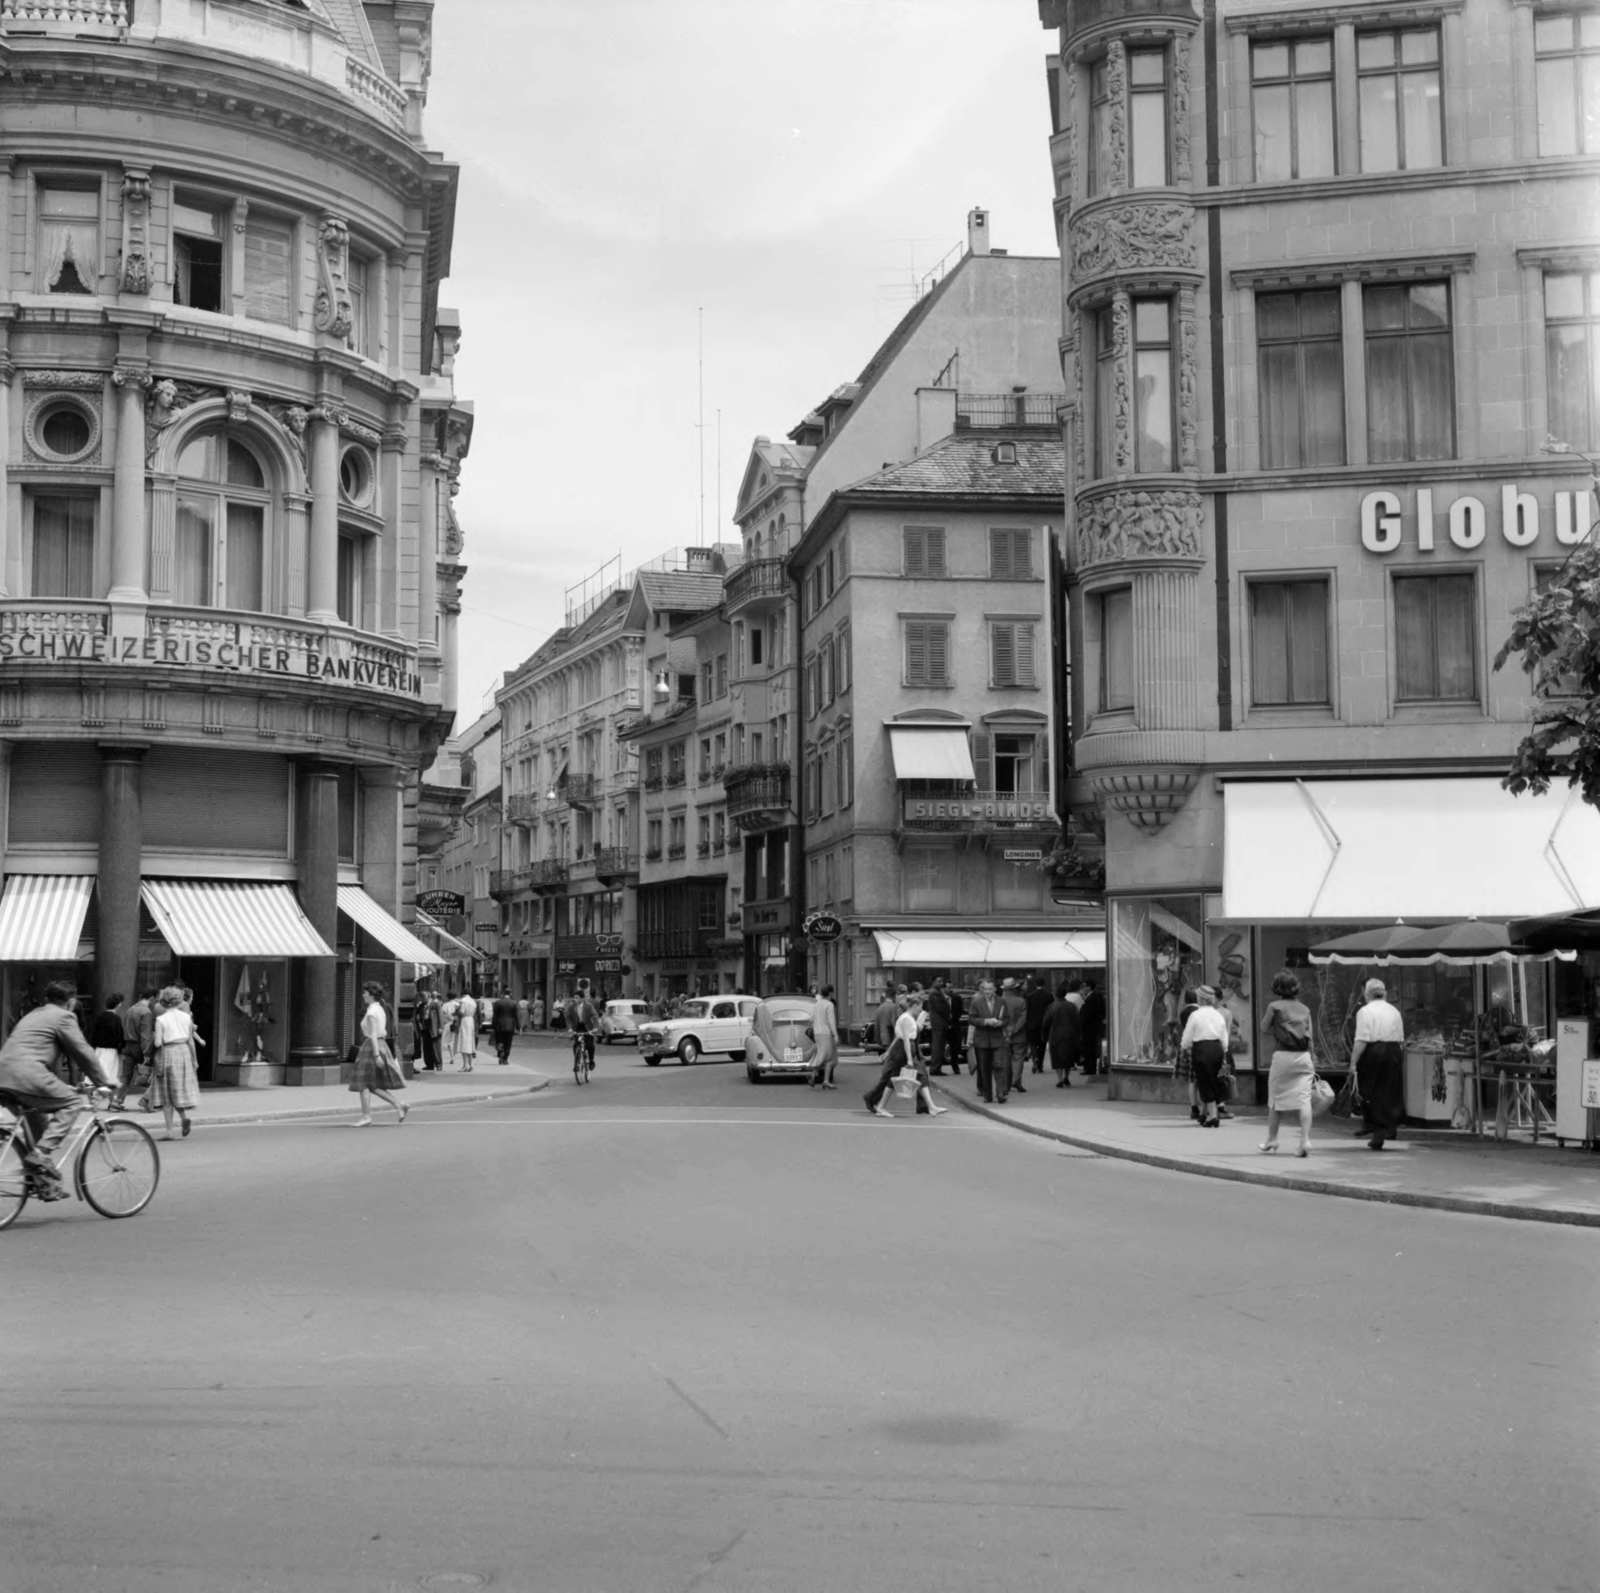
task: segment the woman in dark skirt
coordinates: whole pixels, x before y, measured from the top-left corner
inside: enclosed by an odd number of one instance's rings
[[[1080,1014],[1078,1006],[1068,998],[1068,985],[1064,981],[1043,1016],[1043,1032],[1052,1067],[1057,1077],[1057,1088],[1070,1088],[1070,1070],[1080,1063]]]
[[[1227,1056],[1229,1037],[1229,1018],[1216,1007],[1217,993],[1207,985],[1196,992],[1199,1004],[1186,1023],[1179,1047],[1189,1058],[1195,1089],[1199,1097],[1202,1127],[1219,1127],[1219,1109],[1221,1101],[1220,1071]]]
[[[370,983],[363,986],[363,994],[368,1003],[361,1025],[362,1037],[349,1090],[360,1095],[361,1114],[353,1126],[369,1126],[371,1122],[369,1092],[396,1109],[398,1122],[404,1122],[409,1106],[395,1098],[391,1091],[404,1089],[404,1075],[389,1049],[387,1014],[382,987]]]

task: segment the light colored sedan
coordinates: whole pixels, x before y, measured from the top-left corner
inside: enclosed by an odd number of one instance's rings
[[[814,1024],[817,1004],[805,995],[785,995],[766,998],[759,1003],[744,1053],[747,1076],[752,1084],[769,1077],[806,1075],[814,1070],[817,1049]]]
[[[649,1005],[642,1000],[626,999],[614,999],[606,1002],[600,1018],[599,1033],[602,1041],[608,1045],[620,1041],[638,1041],[640,1023],[649,1018]]]
[[[703,1053],[720,1053],[741,1061],[759,999],[751,996],[714,996],[687,1000],[678,1015],[669,1020],[649,1019],[639,1025],[639,1050],[647,1065],[656,1067],[665,1056],[675,1054],[683,1065],[694,1064]]]

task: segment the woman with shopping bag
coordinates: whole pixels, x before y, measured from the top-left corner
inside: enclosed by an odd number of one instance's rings
[[[906,1098],[917,1098],[930,1116],[942,1115],[947,1109],[934,1103],[927,1074],[918,1055],[917,1039],[922,1003],[921,996],[902,996],[897,999],[898,1014],[894,1026],[893,1040],[884,1056],[884,1064],[877,1083],[864,1097],[868,1110],[885,1118],[894,1116],[885,1103],[890,1089]]]
[[[363,994],[368,1004],[361,1025],[362,1038],[349,1090],[360,1095],[361,1114],[353,1126],[369,1126],[372,1122],[368,1096],[375,1095],[397,1111],[397,1124],[405,1121],[409,1107],[390,1092],[405,1089],[404,1075],[389,1049],[387,1011],[382,986],[370,983],[363,986]]]

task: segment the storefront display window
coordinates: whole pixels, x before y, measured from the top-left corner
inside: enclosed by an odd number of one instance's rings
[[[1255,981],[1253,975],[1250,932],[1246,926],[1207,923],[1205,939],[1205,982],[1218,990],[1221,1005],[1230,1017],[1230,1052],[1236,1070],[1248,1070],[1267,1065],[1257,1060],[1258,1048],[1254,1017]]]
[[[224,1065],[286,1065],[288,1048],[288,961],[222,958],[219,1004],[221,1055],[217,1060]]]
[[[1178,1058],[1180,1032],[1178,1021],[1184,990],[1205,982],[1203,968],[1203,898],[1197,895],[1153,898],[1118,898],[1110,902],[1114,990],[1115,994],[1113,1052],[1119,1066],[1173,1068]]]

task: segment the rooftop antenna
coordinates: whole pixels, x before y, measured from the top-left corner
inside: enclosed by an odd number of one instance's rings
[[[697,307],[697,419],[696,424],[699,446],[699,486],[698,541],[701,546],[705,545],[704,524],[705,500],[705,460],[703,410],[704,389],[703,376],[703,307]]]
[[[721,489],[722,485],[722,442],[721,411],[719,407],[716,411],[716,439],[717,443],[716,456],[716,520],[717,536],[720,541],[723,527]]]

